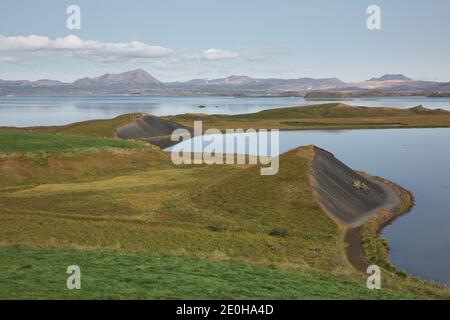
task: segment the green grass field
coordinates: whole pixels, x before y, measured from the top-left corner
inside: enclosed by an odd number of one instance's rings
[[[0,152],[8,153],[19,152],[31,152],[42,151],[46,152],[65,151],[75,149],[98,148],[138,148],[143,146],[131,141],[124,141],[112,139],[105,139],[93,137],[87,137],[56,134],[38,133],[22,131],[6,130],[0,130]]]
[[[170,256],[159,256],[149,253],[122,253],[107,251],[85,251],[12,248],[2,248],[0,252],[0,299],[324,299],[332,297],[343,299],[410,299],[418,297],[410,294],[388,290],[368,290],[363,281],[343,277],[337,278],[326,274],[282,271],[272,268],[264,268],[236,262],[221,262]],[[67,290],[66,283],[68,275],[66,271],[69,265],[79,265],[81,272],[81,290]]]

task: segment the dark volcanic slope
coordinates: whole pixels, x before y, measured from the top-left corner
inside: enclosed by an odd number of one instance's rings
[[[311,173],[314,180],[313,187],[315,193],[319,201],[326,211],[342,222],[354,226],[364,223],[367,218],[384,208],[390,209],[396,206],[400,202],[394,190],[387,185],[374,179],[366,178],[360,175],[335,158],[334,155],[322,149],[316,147],[311,166]]]
[[[117,129],[117,136],[122,139],[142,139],[164,148],[171,145],[170,136],[175,129],[186,129],[192,132],[192,129],[181,125],[175,122],[163,119],[155,116],[146,115],[131,123],[127,124]]]

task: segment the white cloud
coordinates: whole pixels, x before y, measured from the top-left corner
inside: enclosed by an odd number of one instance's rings
[[[136,58],[154,58],[168,56],[173,50],[159,46],[149,45],[139,41],[123,42],[103,42],[92,40],[84,40],[75,35],[70,35],[63,37],[52,39],[46,36],[31,35],[25,36],[10,36],[8,37],[0,35],[0,52],[27,52],[48,51],[72,53],[81,58],[95,58],[108,60],[126,60]]]
[[[216,60],[233,59],[239,57],[239,54],[235,52],[227,51],[219,49],[212,48],[206,50],[202,52],[202,57],[207,60]]]
[[[17,62],[18,61],[15,57],[9,56],[0,56],[0,63],[3,62],[9,63],[13,62]]]
[[[223,60],[235,59],[240,57],[240,54],[236,52],[228,51],[219,49],[211,48],[206,50],[205,50],[200,54],[190,55],[186,55],[181,58],[183,58],[189,60],[206,60],[210,61]]]

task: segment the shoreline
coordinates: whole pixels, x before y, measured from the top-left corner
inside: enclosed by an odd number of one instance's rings
[[[383,178],[374,176],[371,176],[371,178],[383,184],[394,192],[395,192],[399,200],[397,205],[388,209],[384,208],[375,213],[367,220],[363,223],[357,226],[347,226],[347,227],[344,233],[344,249],[347,260],[357,271],[365,273],[370,263],[366,250],[363,243],[364,239],[364,234],[365,228],[369,228],[372,226],[378,241],[386,241],[380,237],[380,236],[383,229],[394,222],[398,218],[410,212],[414,204],[415,200],[413,194],[407,190],[393,182]],[[388,255],[383,262],[389,266],[389,268],[398,272],[403,272],[391,264]],[[385,254],[389,253],[389,248],[387,245]]]
[[[390,270],[399,272],[390,263],[388,255],[387,242],[379,236],[383,228],[394,221],[398,217],[410,211],[414,203],[414,197],[410,192],[395,183],[383,178],[369,175],[363,172],[352,169],[337,159],[332,153],[312,145],[312,154],[309,177],[313,195],[324,213],[338,225],[343,232],[342,245],[343,253],[347,261],[355,270],[365,273],[369,265],[374,264],[385,267]]]

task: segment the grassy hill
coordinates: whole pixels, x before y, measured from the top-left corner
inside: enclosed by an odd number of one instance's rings
[[[313,155],[313,147],[300,148],[280,156],[280,172],[274,176],[260,176],[258,167],[246,165],[211,166],[207,165],[173,166],[168,156],[155,147],[135,142],[75,136],[60,128],[53,135],[41,127],[42,133],[15,131],[3,133],[16,136],[21,145],[8,142],[0,154],[0,297],[9,298],[300,298],[441,298],[450,296],[448,291],[411,279],[402,278],[388,270],[384,275],[384,290],[376,292],[365,289],[366,278],[351,268],[344,255],[343,229],[332,221],[320,208],[314,198],[309,180],[310,163]],[[77,263],[83,269],[83,289],[78,292],[65,292],[66,266]],[[102,119],[103,132],[108,132],[117,126],[117,118],[110,122]],[[92,136],[95,128],[86,129],[86,136]],[[65,126],[72,130],[89,124]]]
[[[129,114],[124,114],[112,119],[89,120],[61,126],[49,126],[24,128],[25,130],[29,130],[46,133],[62,133],[70,135],[78,135],[107,138],[116,138],[116,129],[119,127],[139,119],[143,115],[140,113],[131,113]]]
[[[365,107],[351,106],[340,103],[330,103],[305,106],[272,109],[250,114],[232,115],[218,115],[188,114],[164,117],[186,126],[192,126],[194,120],[203,120],[203,128],[217,128],[223,130],[230,128],[240,128],[244,129],[251,128],[268,128],[286,130],[325,129],[383,128],[431,127],[450,127],[450,112],[440,109],[432,110],[419,106],[407,109],[378,107]]]
[[[434,110],[425,108],[423,106],[419,106],[407,109],[379,107],[369,107],[351,106],[339,103],[330,103],[328,104],[322,104],[299,107],[292,107],[277,109],[271,109],[248,115],[237,115],[233,117],[246,119],[253,118],[265,119],[282,118],[340,118],[363,117],[380,117],[405,116],[428,115],[450,115],[450,113],[444,110],[438,109]]]
[[[157,148],[138,142],[110,139],[59,134],[39,133],[20,130],[12,130],[0,129],[0,188],[19,187],[47,183],[74,182],[87,181],[95,179],[99,179],[137,172],[153,167],[170,167],[167,161],[168,156]]]

